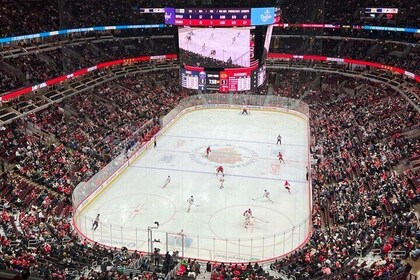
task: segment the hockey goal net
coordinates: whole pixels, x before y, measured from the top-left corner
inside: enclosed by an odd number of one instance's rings
[[[167,240],[168,248],[171,250],[180,250],[183,246],[183,248],[187,248],[191,246],[192,240],[193,239],[189,237],[184,233],[180,233],[182,232],[178,233],[167,233]]]

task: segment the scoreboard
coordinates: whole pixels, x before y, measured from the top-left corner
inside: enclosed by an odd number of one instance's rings
[[[181,72],[181,85],[186,88],[193,89],[198,89],[198,83],[199,79],[196,71],[193,71],[185,70]]]
[[[217,20],[249,20],[250,22],[251,16],[251,9],[175,9],[175,20],[179,19],[182,20],[187,19],[185,20],[192,19],[201,19],[208,20],[212,19]]]
[[[203,91],[208,91],[231,92],[251,90],[258,87],[264,83],[266,76],[266,69],[264,65],[253,70],[245,69],[227,69],[220,71],[204,71],[188,70],[184,68],[181,68],[181,85],[186,88],[193,89],[197,89]]]
[[[279,18],[279,10],[273,7],[261,8],[173,8],[165,7],[165,24],[184,26],[240,26],[269,25],[278,22]]]
[[[280,21],[280,7],[234,8],[203,8],[165,7],[165,24],[176,26],[184,26],[178,30],[178,39],[181,61],[184,66],[180,68],[181,84],[185,88],[204,91],[232,92],[252,90],[262,85],[266,79],[266,73],[265,58],[268,51],[271,35],[272,25]],[[231,39],[232,44],[226,44],[226,37]],[[244,27],[241,33],[241,28],[231,28],[234,27]],[[247,54],[247,61],[242,60]],[[205,28],[207,27],[223,27],[221,28]],[[231,68],[226,68],[228,64]]]

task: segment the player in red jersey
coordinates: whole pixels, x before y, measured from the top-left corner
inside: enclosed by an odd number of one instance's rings
[[[220,167],[217,167],[216,172],[217,170],[216,177],[219,173],[220,172],[223,176],[224,174],[224,170],[222,166],[218,166]]]
[[[283,156],[281,152],[279,152],[277,157],[279,158],[279,161],[283,162],[285,165],[285,162],[283,158]]]
[[[287,189],[289,193],[290,194],[291,194],[290,187],[290,183],[286,180],[284,184],[285,189]]]
[[[211,149],[209,145],[206,149],[206,156],[204,157],[208,158],[209,154],[211,151]]]

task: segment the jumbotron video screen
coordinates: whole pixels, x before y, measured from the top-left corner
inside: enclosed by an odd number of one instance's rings
[[[180,57],[181,63],[194,66],[211,67],[225,67],[229,68],[242,67],[249,67],[251,58],[253,57],[252,49],[254,45],[254,36],[250,33],[251,28],[247,27],[235,28],[202,28],[182,27],[178,29]]]

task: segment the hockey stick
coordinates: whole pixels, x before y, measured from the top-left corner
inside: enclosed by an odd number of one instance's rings
[[[262,197],[252,198],[252,200],[255,200],[263,198],[265,196],[260,196]]]
[[[196,204],[192,204],[197,207],[200,205]]]
[[[265,223],[270,223],[267,221],[263,220],[256,217],[252,217],[257,220]]]

